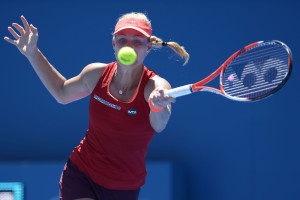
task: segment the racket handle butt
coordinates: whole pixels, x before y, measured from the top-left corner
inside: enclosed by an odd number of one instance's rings
[[[166,96],[167,95],[174,98],[186,95],[193,93],[192,88],[192,84],[187,84],[189,85],[186,85],[179,87],[171,89],[166,91],[164,95]]]

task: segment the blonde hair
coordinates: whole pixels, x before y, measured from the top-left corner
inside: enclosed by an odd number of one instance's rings
[[[165,42],[161,39],[155,36],[151,36],[150,39],[151,44],[156,47],[168,46],[176,52],[180,57],[185,59],[185,61],[183,65],[185,65],[188,63],[189,59],[189,55],[186,51],[183,46],[181,46],[176,42]],[[151,23],[147,16],[143,13],[132,12],[122,15],[118,20],[118,22],[123,19],[129,18],[133,17],[139,19],[144,20],[150,27],[152,29]]]

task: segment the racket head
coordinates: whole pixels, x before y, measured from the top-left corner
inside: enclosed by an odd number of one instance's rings
[[[292,53],[288,46],[279,41],[273,40],[269,41],[262,41],[251,44],[238,51],[223,63],[222,67],[222,71],[220,75],[220,89],[228,98],[239,101],[255,101],[269,96],[273,94],[283,87],[290,77],[292,70]]]

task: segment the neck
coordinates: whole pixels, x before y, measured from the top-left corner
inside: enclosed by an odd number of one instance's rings
[[[142,74],[144,69],[144,66],[142,65],[138,67],[123,67],[118,65],[116,71],[115,70],[115,75],[113,79],[113,81],[120,95],[126,95],[126,92],[132,89],[135,89],[138,85]]]

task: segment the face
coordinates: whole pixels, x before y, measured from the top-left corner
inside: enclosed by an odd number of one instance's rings
[[[142,64],[145,58],[149,52],[152,46],[148,38],[144,36],[139,32],[135,30],[131,29],[126,29],[116,34],[113,40],[113,47],[115,52],[116,58],[118,60],[117,56],[118,52],[122,47],[127,46],[131,47],[136,51],[137,55],[137,59],[135,63],[132,65],[138,65]]]

